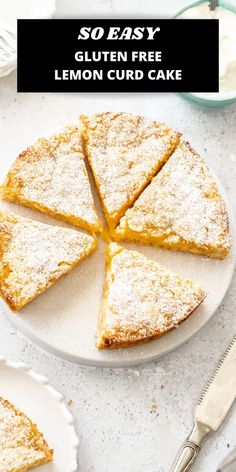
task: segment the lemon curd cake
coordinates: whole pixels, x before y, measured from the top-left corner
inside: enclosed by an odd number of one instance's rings
[[[228,217],[225,205],[214,180],[205,162],[184,140],[176,149],[166,164],[136,201],[131,209],[128,209],[116,230],[117,240],[133,240],[140,243],[153,244],[166,249],[189,252],[216,258],[223,258],[229,253],[230,243]]]
[[[176,326],[190,315],[204,299],[206,295],[205,291],[200,288],[190,280],[181,277],[135,251],[127,250],[114,243],[110,243],[107,249],[107,264],[99,326],[97,338],[97,345],[98,349],[125,347],[143,341],[147,341],[160,336]]]
[[[133,203],[138,196],[171,155],[179,141],[180,134],[174,131],[163,124],[138,116],[126,113],[108,113],[80,117],[84,130],[83,132],[86,152],[103,208],[108,227],[112,230],[125,212]]]
[[[33,468],[53,460],[53,450],[49,448],[47,443],[35,424],[22,412],[6,400],[0,397],[0,472],[25,472]]]
[[[63,275],[67,273],[96,249],[96,239],[92,236],[70,229],[54,226],[50,226],[39,222],[24,218],[14,214],[0,212],[0,295],[8,304],[12,310],[18,310],[44,291],[53,284]]]
[[[67,126],[62,133],[46,138],[41,138],[32,146],[27,149],[19,155],[11,167],[2,188],[2,198],[13,201],[41,211],[51,216],[59,218],[72,224],[88,230],[92,232],[102,231],[102,226],[95,209],[94,203],[87,172],[84,161],[84,157],[81,140],[81,135],[76,126]]]

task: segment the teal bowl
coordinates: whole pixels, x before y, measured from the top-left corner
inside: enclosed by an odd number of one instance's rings
[[[203,97],[205,96],[199,96],[193,93],[183,93],[179,94],[179,95],[193,104],[200,107],[207,108],[215,108],[224,107],[233,103],[236,103],[236,92],[233,93],[225,95],[225,97],[220,94],[220,92],[218,96],[214,95],[211,99],[210,96]],[[177,12],[177,13],[173,18],[177,18],[191,8],[197,6],[201,4],[208,3],[209,5],[209,1],[204,0],[200,0],[190,4],[186,7]],[[223,0],[219,0],[217,5],[235,13],[236,15],[236,4],[233,5]]]

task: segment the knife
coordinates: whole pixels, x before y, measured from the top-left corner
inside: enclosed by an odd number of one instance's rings
[[[188,472],[198,455],[203,441],[209,433],[215,432],[219,427],[227,414],[236,396],[236,336],[234,336],[228,348],[201,396],[195,411],[194,422],[194,426],[190,434],[182,446],[169,472]]]

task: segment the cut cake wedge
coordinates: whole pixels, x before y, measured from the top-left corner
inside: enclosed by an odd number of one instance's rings
[[[191,281],[183,278],[137,252],[125,249],[114,243],[110,243],[107,249],[107,264],[100,318],[97,339],[97,345],[98,349],[126,347],[141,342],[145,342],[160,336],[175,327],[190,315],[206,297],[206,292]]]
[[[116,230],[116,240],[132,240],[140,243],[151,244],[167,249],[194,253],[222,259],[228,254],[230,247],[230,241],[228,217],[224,201],[219,191],[212,175],[203,159],[185,142],[181,142],[166,164],[136,201],[133,207],[128,209]]]
[[[126,113],[107,113],[83,116],[79,119],[83,123],[86,154],[89,161],[109,229],[113,230],[127,209],[133,204],[135,200],[171,155],[179,141],[180,134],[162,124],[146,118]]]
[[[81,261],[91,254],[96,249],[96,239],[92,236],[70,229],[55,226],[51,226],[10,213],[0,213],[0,296],[5,300],[12,310],[19,310],[38,295],[40,294],[53,284],[63,275],[69,272]]]
[[[22,412],[8,401],[0,397],[0,430],[1,434],[0,449],[0,468],[1,472],[25,472],[53,460],[53,450],[49,448],[47,443],[35,424]]]
[[[41,138],[33,145],[20,154],[9,170],[8,174],[2,187],[2,198],[8,200],[25,205],[31,208],[36,209],[54,217],[58,218],[94,233],[102,231],[102,226],[96,211],[85,164],[81,138],[81,135],[76,126],[68,126],[59,134],[46,138]]]

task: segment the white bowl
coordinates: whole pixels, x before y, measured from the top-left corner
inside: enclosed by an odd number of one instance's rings
[[[55,11],[55,0],[32,0],[0,0],[0,77],[7,75],[16,68],[17,64],[17,19],[51,18]]]

